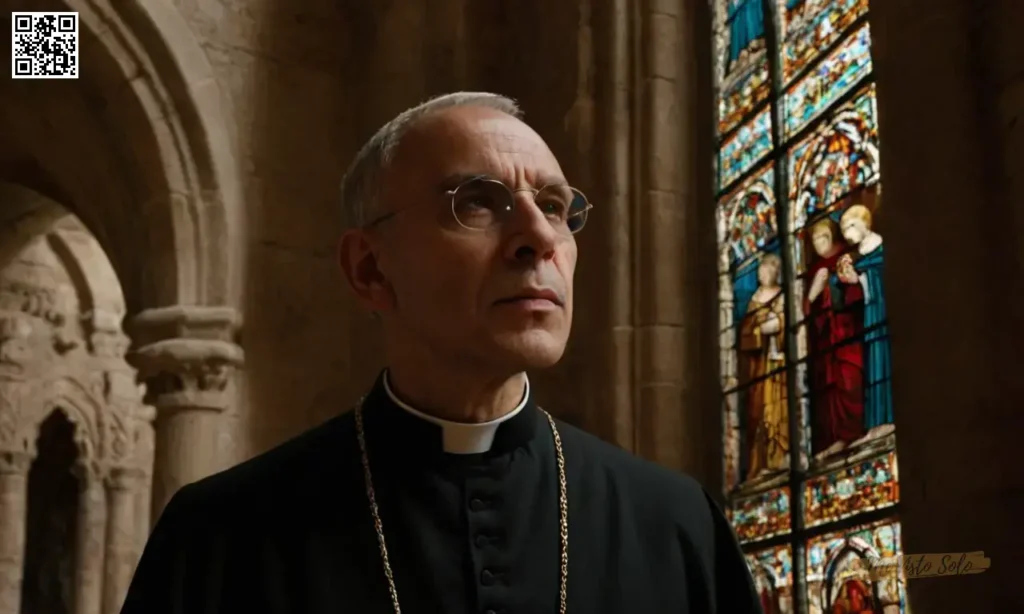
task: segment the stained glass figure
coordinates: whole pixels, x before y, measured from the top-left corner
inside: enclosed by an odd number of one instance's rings
[[[870,52],[870,27],[865,23],[841,45],[816,65],[814,69],[792,85],[786,92],[784,102],[784,133],[786,138],[791,137],[864,79],[872,71],[872,62]]]
[[[885,564],[900,558],[900,526],[897,521],[888,520],[854,528],[846,531],[829,533],[809,540],[806,546],[807,584],[807,599],[812,613],[901,613],[906,611],[906,579],[901,565],[892,566]]]
[[[754,479],[787,468],[789,444],[785,359],[786,315],[782,283],[782,261],[777,252],[777,221],[774,208],[774,167],[768,166],[721,199],[718,211],[719,228],[720,270],[723,287],[722,304],[723,346],[722,374],[724,388],[743,387],[743,393],[730,399],[736,414],[730,424],[741,432],[741,450],[734,457],[742,467],[742,479]]]
[[[808,66],[825,50],[831,47],[854,23],[867,14],[868,8],[868,0],[778,0],[779,7],[782,45],[781,62],[784,80],[787,84],[800,71]]]
[[[794,611],[793,607],[792,582],[793,577],[792,560],[792,548],[787,544],[778,546],[749,553],[747,557],[756,588],[761,598],[761,603],[764,614],[790,614]]]
[[[898,473],[895,452],[888,453],[853,464],[807,480],[804,491],[805,501],[804,506],[805,526],[809,528],[829,522],[843,519],[861,513],[892,506],[899,502]]]

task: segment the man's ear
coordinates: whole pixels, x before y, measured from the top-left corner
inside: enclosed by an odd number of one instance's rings
[[[360,302],[373,312],[386,311],[394,308],[395,301],[394,293],[389,281],[381,269],[379,261],[370,238],[363,229],[352,229],[343,234],[338,243],[338,262],[343,274]]]

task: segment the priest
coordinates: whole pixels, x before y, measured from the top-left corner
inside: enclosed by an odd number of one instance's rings
[[[488,93],[455,93],[434,98],[395,117],[360,150],[342,182],[342,203],[349,227],[339,245],[340,266],[355,295],[379,322],[388,366],[353,409],[257,458],[181,489],[166,507],[149,540],[124,603],[123,614],[259,614],[418,613],[745,614],[761,610],[743,555],[723,514],[695,480],[644,461],[557,420],[535,402],[526,372],[554,365],[562,356],[570,329],[577,248],[574,235],[584,227],[592,207],[583,192],[569,184],[547,144],[524,122],[513,100]]]

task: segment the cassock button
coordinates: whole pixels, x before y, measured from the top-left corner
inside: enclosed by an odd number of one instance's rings
[[[495,576],[493,572],[488,569],[484,569],[481,574],[481,583],[486,586],[492,586],[495,582]]]
[[[479,498],[472,498],[469,503],[469,506],[471,510],[476,512],[484,510],[487,506],[483,500]]]
[[[490,540],[485,534],[479,534],[474,537],[474,542],[477,547],[482,548],[488,544]]]

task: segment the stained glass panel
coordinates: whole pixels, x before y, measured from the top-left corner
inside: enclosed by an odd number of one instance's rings
[[[858,515],[877,510],[896,516],[899,494],[889,377],[891,373],[884,289],[884,211],[881,207],[877,124],[867,0],[713,0],[716,16],[717,187],[722,195],[716,203],[725,474],[728,516],[744,548],[765,613],[906,612],[904,581],[896,573],[871,575],[867,562],[899,553],[899,526],[894,520],[837,532],[833,523],[856,522]],[[793,568],[790,558],[797,544],[807,545],[806,564]],[[774,22],[780,29],[769,50],[763,29]],[[781,143],[772,136],[775,111],[781,124]],[[775,180],[785,170],[785,192],[775,193]],[[810,539],[802,532],[808,529],[826,534]],[[765,540],[787,541],[765,549]],[[776,12],[766,21],[763,6]],[[797,501],[803,516],[792,518]]]
[[[790,490],[786,485],[754,495],[738,499],[727,514],[734,527],[738,537],[742,543],[756,541],[787,533],[791,530]]]
[[[780,39],[784,41],[781,51],[781,62],[784,80],[787,84],[799,71],[807,66],[824,50],[838,40],[855,21],[868,12],[868,0],[778,0],[778,7],[782,32]]]
[[[809,528],[831,521],[842,519],[860,513],[892,506],[899,501],[898,474],[895,452],[863,461],[808,480],[805,485],[805,525]]]
[[[734,271],[758,252],[766,248],[776,239],[778,226],[775,208],[775,177],[774,166],[769,164],[758,173],[750,177],[731,192],[720,199],[717,214],[719,230],[719,246],[723,251],[724,259],[722,272]]]
[[[806,550],[807,576],[807,597],[811,614],[881,612],[906,613],[906,578],[901,566],[879,570],[881,560],[901,556],[899,522],[894,520],[887,520],[839,532],[833,532],[808,540]]]
[[[751,64],[748,68],[733,75],[721,85],[718,100],[718,133],[723,135],[735,127],[761,103],[768,99],[770,92],[770,82],[767,59],[763,54],[758,61]]]
[[[715,29],[715,55],[716,83],[723,84],[737,74],[766,57],[765,17],[762,0],[713,0]]]
[[[784,116],[783,125],[785,138],[789,138],[818,116],[872,71],[872,61],[870,53],[870,26],[866,23],[857,30],[839,47],[822,60],[814,69],[787,89],[783,103]]]
[[[833,112],[828,120],[792,148],[788,156],[790,228],[795,231],[804,227],[808,215],[825,210],[860,187],[871,185],[879,180],[879,157],[875,87],[871,85],[859,93],[856,97]]]
[[[772,150],[771,117],[767,108],[742,126],[722,143],[719,158],[719,188],[725,188],[767,155]]]
[[[792,587],[793,581],[792,548],[788,543],[774,547],[746,554],[747,559],[761,603],[764,614],[790,614],[794,612]]]

